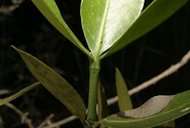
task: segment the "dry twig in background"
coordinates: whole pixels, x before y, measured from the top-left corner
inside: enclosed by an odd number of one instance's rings
[[[42,127],[45,128],[52,128],[63,125],[64,124],[66,124],[76,119],[77,119],[77,117],[73,115],[71,116],[70,116],[64,119],[51,124],[52,125],[50,125],[46,127]]]
[[[25,1],[23,0],[12,0],[12,3],[14,4],[7,6],[3,6],[5,5],[0,6],[0,13],[5,14],[3,15],[8,15],[12,13],[15,9],[19,8],[22,3]]]
[[[42,122],[41,123],[37,128],[44,128],[47,124],[48,126],[48,122],[54,117],[54,114],[51,114]]]
[[[129,91],[129,95],[133,95],[149,87],[150,86],[155,84],[164,78],[176,72],[177,71],[186,64],[187,64],[187,63],[190,59],[190,49],[182,58],[179,62],[173,65],[158,75],[141,84],[137,86],[130,90]],[[109,105],[116,103],[118,101],[118,97],[116,95],[116,97],[109,99],[108,102]]]
[[[32,120],[31,119],[27,117],[28,113],[24,113],[16,107],[10,103],[7,103],[6,106],[10,108],[16,112],[18,115],[19,113],[19,115],[21,118],[21,123],[26,123],[24,124],[28,125],[29,128],[35,128],[32,123]]]

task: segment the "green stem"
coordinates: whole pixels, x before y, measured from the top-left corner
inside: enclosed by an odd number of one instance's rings
[[[87,120],[92,123],[95,121],[96,121],[96,104],[97,92],[97,88],[99,79],[100,65],[100,60],[90,60],[90,64],[89,71],[90,75],[89,82],[89,92],[88,103],[88,107]]]

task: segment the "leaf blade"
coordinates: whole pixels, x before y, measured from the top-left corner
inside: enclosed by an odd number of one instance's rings
[[[118,98],[119,107],[120,111],[124,111],[132,109],[132,104],[129,93],[128,94],[128,89],[123,77],[122,76],[122,75],[118,68],[114,69],[117,71],[115,71],[116,87]]]
[[[154,0],[142,13],[138,19],[135,22],[123,36],[119,39],[117,43],[115,43],[111,49],[106,53],[103,56],[103,57],[112,55],[113,54],[121,49],[130,43],[147,33],[159,25],[172,15],[184,5],[189,0]]]
[[[85,120],[85,114],[86,108],[82,99],[78,93],[76,91],[68,82],[52,69],[45,64],[44,63],[28,53],[25,52],[13,46],[12,46],[20,55],[24,61],[26,65],[32,74],[50,93],[62,103],[66,106],[66,108],[72,112],[73,114],[77,116],[83,121]]]
[[[56,29],[70,41],[83,52],[87,55],[90,56],[91,56],[89,52],[82,44],[74,34],[66,23],[62,17],[60,12],[54,0],[32,0],[33,3],[44,16]]]
[[[153,127],[158,126],[178,118],[187,114],[190,113],[190,90],[183,92],[175,95],[173,99],[170,102],[167,107],[157,114],[150,116],[142,118],[135,118],[137,119],[131,118],[121,118],[116,115],[113,115],[99,122],[101,125],[108,126],[114,128],[125,128],[126,126],[129,128],[140,128]]]
[[[37,82],[33,84],[28,86],[29,87],[25,87],[25,88],[10,96],[3,99],[0,99],[0,106],[5,104],[19,97],[29,91],[30,91],[40,85],[40,84],[41,83]]]
[[[140,14],[144,4],[144,0],[103,0],[105,1],[99,0],[94,1],[90,0],[83,0],[81,4],[81,17],[82,25],[86,40],[89,48],[94,56],[99,56],[106,51],[122,36],[135,21]]]
[[[139,16],[143,8],[144,4],[144,0],[110,0],[110,1],[106,18],[104,32],[102,43],[101,53],[103,53],[109,49],[117,40],[123,36],[123,35],[130,27],[136,20]]]
[[[104,29],[104,25],[106,17],[107,10],[109,2],[109,0],[82,0],[81,5],[81,12],[80,10],[81,16],[81,21],[83,30],[86,40],[87,43],[89,48],[92,53],[93,56],[95,57],[99,56],[99,52],[101,47],[101,42],[102,36]]]

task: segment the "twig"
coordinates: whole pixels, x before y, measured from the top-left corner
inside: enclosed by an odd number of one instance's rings
[[[77,117],[73,115],[71,116],[70,116],[57,122],[53,123],[50,125],[46,127],[42,127],[45,128],[52,128],[63,125],[64,124],[66,124],[76,119],[77,119]]]
[[[155,84],[164,78],[172,74],[177,71],[186,64],[187,64],[187,63],[190,59],[190,49],[182,58],[179,62],[174,65],[173,65],[158,75],[143,83],[137,86],[130,90],[129,91],[129,95],[133,95],[149,87],[150,86]],[[43,127],[46,128],[52,128],[56,126],[60,126],[70,122],[76,119],[77,119],[77,117],[73,115],[70,116],[55,123],[54,123],[47,127]],[[111,98],[107,100],[109,106],[110,105],[111,105],[117,102],[118,101],[118,97],[117,96],[112,98]]]
[[[160,74],[145,82],[130,90],[129,93],[131,95],[132,95],[141,91],[149,87],[150,86],[155,84],[164,78],[167,78],[165,77],[169,76],[177,71],[186,64],[187,64],[190,59],[190,51],[188,51],[179,62],[173,65],[164,71]]]
[[[190,49],[182,58],[179,62],[173,65],[158,75],[143,83],[137,86],[130,90],[129,91],[129,95],[133,95],[149,87],[150,86],[155,84],[164,78],[176,72],[177,71],[186,64],[187,64],[187,63],[190,59]],[[118,101],[118,97],[116,96],[117,97],[110,98],[108,101],[108,105],[110,105],[116,103]]]
[[[48,121],[52,119],[54,116],[54,114],[50,114],[38,127],[36,128],[43,128],[46,124],[47,126]]]
[[[0,96],[5,95],[10,93],[10,91],[5,89],[0,89]]]
[[[25,0],[12,0],[13,5],[5,6],[0,6],[0,13],[5,14],[3,15],[8,15],[12,13],[15,9],[19,8],[20,6],[24,1]]]
[[[5,105],[15,111],[19,116],[20,114],[21,119],[21,123],[26,123],[24,124],[28,125],[29,128],[34,128],[34,126],[32,124],[32,120],[27,117],[28,113],[24,113],[12,104],[10,103],[8,103]]]

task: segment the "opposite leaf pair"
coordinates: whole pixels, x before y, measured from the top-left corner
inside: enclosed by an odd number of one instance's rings
[[[144,4],[144,0],[82,0],[81,5],[81,15],[82,25],[84,33],[89,49],[89,50],[85,48],[68,26],[62,17],[60,12],[54,0],[32,0],[32,1],[40,11],[57,30],[69,40],[84,53],[91,58],[99,57],[103,58],[111,55],[123,48],[130,43],[150,31],[164,21],[170,16],[174,13],[185,4],[189,0],[155,0],[144,9],[142,13],[141,12]]]

